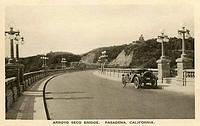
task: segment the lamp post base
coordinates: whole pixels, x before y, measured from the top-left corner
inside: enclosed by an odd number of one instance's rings
[[[181,58],[184,58],[182,59],[187,58],[187,56],[184,52],[182,55],[181,53]]]
[[[9,59],[7,64],[14,64],[16,61],[13,59]]]
[[[182,79],[183,77],[183,70],[186,69],[192,69],[192,59],[191,59],[187,57],[186,58],[186,54],[182,54],[181,57],[176,60],[177,64],[177,79]]]
[[[15,77],[16,77],[16,81],[17,93],[19,95],[21,94],[22,88],[20,87],[24,87],[23,79],[24,69],[24,65],[20,64],[16,64],[12,63],[10,64],[6,64],[5,67],[5,74],[6,78]]]
[[[162,56],[161,55],[160,60],[164,60],[162,61],[167,60],[166,56]]]
[[[171,76],[170,75],[170,60],[165,57],[166,56],[161,56],[161,57],[158,61],[157,59],[158,67],[158,78],[159,80],[163,80],[163,78]]]

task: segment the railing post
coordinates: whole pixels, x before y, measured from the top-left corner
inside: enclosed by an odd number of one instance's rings
[[[24,82],[24,91],[26,89],[27,81],[25,76],[23,76]]]
[[[185,84],[185,73],[183,69],[183,75],[182,79],[183,83],[183,87]]]
[[[8,102],[7,89],[5,90],[5,94],[6,98],[5,96],[5,101],[6,113],[8,110],[8,103],[6,102]]]
[[[119,79],[119,69],[117,70],[118,76]]]
[[[38,72],[35,77],[36,79],[37,82],[38,80]]]
[[[33,83],[33,75],[31,75],[31,86]]]
[[[21,95],[20,90],[20,77],[21,79],[20,74],[19,65],[17,68],[17,76],[16,83],[17,91],[17,95],[20,96]]]
[[[18,95],[19,97],[24,89],[24,65],[20,64],[17,64],[18,73],[17,74],[17,87]]]
[[[33,84],[35,81],[35,72],[33,75]]]
[[[29,75],[29,85],[33,84],[32,83],[31,75]]]
[[[13,88],[15,85],[12,81],[11,85],[13,85],[11,87],[12,95],[13,103],[15,100],[15,93]]]
[[[28,85],[29,87],[31,82],[30,81],[30,76],[29,74],[27,78],[28,80]]]

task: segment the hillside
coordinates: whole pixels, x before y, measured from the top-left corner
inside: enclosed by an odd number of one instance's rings
[[[156,43],[156,39],[151,39],[141,42],[137,41],[133,43],[131,43],[127,45],[123,45],[107,47],[99,48],[93,50],[83,55],[82,58],[83,61],[93,63],[97,62],[98,58],[101,54],[102,51],[106,50],[107,52],[109,64],[115,67],[147,67],[154,68],[158,67],[156,61],[160,58],[161,54],[161,44],[157,42]],[[165,43],[165,53],[171,61],[170,65],[175,68],[176,64],[175,60],[180,57],[181,53],[181,40],[174,37],[172,38],[170,38],[170,42],[169,43]],[[188,40],[186,40],[186,44],[185,45],[186,49],[186,53],[190,58],[194,59],[194,40],[195,39],[191,38]]]
[[[126,55],[126,54],[125,50],[121,50],[123,51],[115,58],[117,59],[115,59],[108,64],[116,67],[121,66],[129,66],[131,64],[133,56],[133,53],[130,53],[130,55]]]
[[[98,59],[101,54],[102,51],[107,51],[107,55],[109,56],[108,59],[109,62],[116,58],[121,51],[127,46],[125,43],[124,45],[114,46],[107,47],[103,47],[95,49],[94,49],[82,55],[81,56],[81,60],[85,61],[83,62],[92,63],[96,63]]]
[[[47,64],[51,69],[56,68],[61,68],[61,58],[66,58],[66,60],[69,61],[65,64],[69,66],[70,62],[75,62],[80,60],[82,58],[78,55],[72,54],[73,53],[63,52],[51,52],[47,54],[48,59]],[[40,57],[43,55],[37,55],[35,56],[28,57],[24,58],[21,58],[20,61],[25,67],[25,72],[27,72],[36,71],[42,69],[41,66],[42,68],[42,59]]]

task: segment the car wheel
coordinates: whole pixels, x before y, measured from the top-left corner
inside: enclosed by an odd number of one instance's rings
[[[134,86],[137,90],[140,86],[140,81],[138,77],[136,76],[134,79]]]
[[[151,85],[153,88],[157,87],[157,81],[156,80],[152,80]]]

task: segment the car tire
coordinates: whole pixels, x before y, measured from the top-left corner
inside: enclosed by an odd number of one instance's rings
[[[135,76],[137,77],[134,77],[134,86],[136,89],[140,88],[140,81],[139,77]]]
[[[157,87],[157,80],[152,80],[151,85],[153,88]]]

